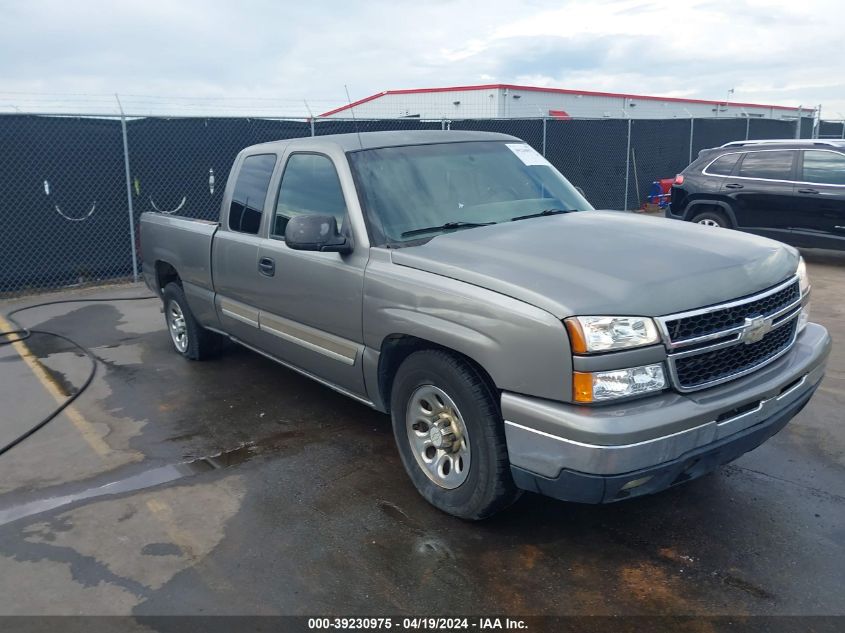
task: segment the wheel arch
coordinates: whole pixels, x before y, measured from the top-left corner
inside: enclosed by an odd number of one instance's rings
[[[167,284],[174,282],[182,286],[182,281],[180,275],[173,265],[163,260],[157,260],[155,263],[155,280],[159,294],[163,293],[163,291]]]
[[[446,345],[441,344],[431,340],[408,334],[400,333],[393,333],[384,338],[380,347],[376,372],[376,386],[377,392],[373,401],[378,409],[386,413],[390,413],[390,402],[393,383],[397,371],[406,358],[416,352],[426,350],[440,350],[454,355],[460,358],[473,368],[484,381],[494,394],[498,394],[500,390],[491,376],[480,363],[469,355]],[[498,396],[495,403],[500,406]]]
[[[688,204],[685,211],[683,219],[690,222],[694,216],[710,208],[711,210],[718,211],[726,215],[727,218],[733,227],[738,226],[736,216],[730,204],[723,200],[709,198],[693,199]]]

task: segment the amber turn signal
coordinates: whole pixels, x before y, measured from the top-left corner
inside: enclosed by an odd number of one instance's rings
[[[588,403],[593,402],[593,373],[577,372],[573,372],[573,399],[575,402]]]
[[[575,317],[571,317],[564,320],[564,323],[569,335],[572,350],[574,353],[581,354],[587,353],[587,346],[585,336],[580,321]]]

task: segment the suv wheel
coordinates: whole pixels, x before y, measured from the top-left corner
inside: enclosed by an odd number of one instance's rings
[[[178,283],[170,282],[165,288],[162,294],[164,302],[165,319],[172,342],[176,351],[186,358],[193,360],[203,360],[218,355],[222,346],[222,340],[221,336],[202,327],[193,316],[185,297],[183,289]]]
[[[723,228],[730,228],[730,223],[726,216],[723,213],[715,211],[707,211],[695,215],[691,220],[691,222],[707,226]]]
[[[503,423],[493,390],[474,367],[456,355],[440,350],[425,350],[410,355],[402,364],[396,374],[391,395],[391,412],[394,434],[403,464],[414,485],[423,497],[440,510],[461,518],[475,520],[486,518],[507,507],[518,498],[519,492],[512,480],[505,442]]]

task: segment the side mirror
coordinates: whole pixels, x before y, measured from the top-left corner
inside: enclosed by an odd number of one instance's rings
[[[339,234],[335,216],[326,214],[312,214],[293,217],[289,220],[285,229],[285,241],[288,247],[294,250],[326,252],[348,253],[352,251],[351,241],[346,237]]]

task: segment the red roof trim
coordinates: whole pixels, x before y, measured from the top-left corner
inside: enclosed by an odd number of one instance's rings
[[[725,105],[725,101],[708,100],[673,97],[666,97],[621,93],[590,91],[516,85],[512,84],[484,84],[486,85],[455,86],[436,88],[405,89],[384,91],[334,109],[324,113],[318,116],[329,116],[386,95],[413,94],[480,90],[505,89],[563,94],[643,100],[714,105]],[[797,107],[729,101],[727,105],[742,107],[767,108],[782,110],[799,111]],[[802,108],[802,111],[809,113],[816,111],[811,108]]]
[[[383,91],[383,92],[374,94],[351,103],[339,107],[318,115],[318,117],[325,117],[351,108],[373,100],[391,93],[391,91]]]

